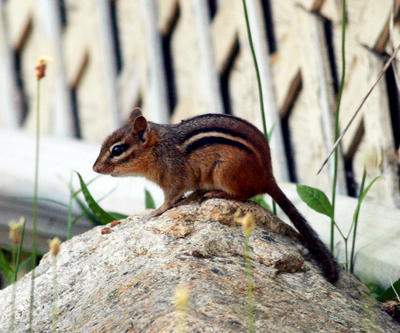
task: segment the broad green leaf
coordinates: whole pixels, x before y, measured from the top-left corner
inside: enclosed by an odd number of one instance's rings
[[[384,301],[392,300],[396,300],[398,295],[400,294],[400,279],[393,283],[393,285],[386,289],[378,298],[378,300],[383,302]],[[397,291],[397,296],[396,294]]]
[[[272,212],[271,206],[270,206],[262,195],[257,195],[249,200],[255,203],[267,210],[271,212]]]
[[[308,206],[314,210],[331,218],[333,213],[333,209],[331,204],[325,193],[318,189],[309,186],[297,184],[297,192],[300,197]]]
[[[13,280],[14,272],[10,264],[7,260],[2,250],[0,250],[0,269],[7,283],[8,284],[12,282]]]
[[[111,222],[115,220],[114,218],[99,206],[99,204],[95,201],[93,197],[89,191],[81,175],[77,172],[76,172],[79,178],[81,189],[84,196],[86,202],[92,212],[96,217],[102,224],[106,224]]]
[[[154,209],[155,207],[155,203],[153,198],[150,192],[146,189],[145,190],[145,208],[148,209]]]

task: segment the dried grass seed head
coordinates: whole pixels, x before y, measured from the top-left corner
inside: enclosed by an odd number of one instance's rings
[[[254,215],[250,213],[246,213],[243,217],[237,217],[236,219],[237,223],[241,224],[242,226],[243,231],[245,235],[245,236],[249,237],[252,233],[254,231],[255,225],[255,220]]]
[[[57,256],[60,250],[61,241],[60,240],[58,237],[56,237],[49,241],[49,249],[51,253],[53,256]]]
[[[45,57],[40,57],[37,61],[35,67],[35,75],[37,80],[40,80],[46,76],[46,73],[47,65],[50,60],[49,58]]]
[[[21,242],[23,225],[24,225],[25,221],[24,217],[22,217],[17,221],[13,220],[9,222],[9,238],[13,244],[18,244]]]

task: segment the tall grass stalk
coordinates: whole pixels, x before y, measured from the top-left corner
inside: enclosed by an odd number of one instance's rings
[[[49,248],[52,258],[53,274],[52,279],[53,285],[53,289],[52,312],[52,319],[51,328],[52,332],[56,332],[57,327],[58,313],[58,293],[57,270],[57,257],[60,250],[60,247],[61,241],[56,237],[49,242]]]
[[[15,330],[15,312],[16,290],[16,283],[19,269],[20,265],[20,260],[23,243],[25,231],[25,225],[26,223],[25,218],[22,217],[19,222],[22,223],[21,233],[20,238],[18,244],[14,244],[13,247],[13,253],[15,250],[14,274],[12,289],[11,300],[11,315],[9,328],[9,332],[14,332]]]
[[[341,77],[338,95],[337,98],[335,114],[335,141],[339,138],[340,134],[340,109],[342,97],[344,89],[346,73],[346,35],[347,13],[346,0],[342,0],[342,6],[341,39]],[[335,219],[336,196],[337,184],[338,169],[339,149],[339,145],[334,152],[334,167],[333,171],[332,192],[331,201],[333,210],[332,213],[330,229],[330,249],[332,253],[334,253]]]
[[[35,135],[35,157],[34,184],[32,206],[32,263],[33,267],[31,275],[30,303],[29,312],[29,331],[32,332],[34,300],[35,278],[35,269],[37,258],[37,228],[38,206],[38,192],[39,170],[40,139],[40,92],[41,80],[45,75],[47,61],[44,59],[39,59],[37,63],[35,68],[36,80],[36,101],[35,114],[36,124]]]
[[[266,140],[268,141],[269,139],[266,120],[264,104],[263,90],[260,72],[258,63],[255,51],[250,25],[247,7],[246,0],[242,0],[242,3],[245,17],[246,27],[247,34],[251,51],[257,79],[258,92],[259,94],[260,109],[262,120],[263,132]],[[276,202],[272,199],[272,211],[275,216],[277,212]]]
[[[250,235],[245,234],[244,247],[244,251],[245,269],[247,284],[246,292],[247,302],[246,310],[247,314],[247,324],[248,332],[251,333],[255,332],[254,321],[255,321],[254,316],[254,285],[253,272],[250,257],[250,250],[249,241]]]
[[[182,285],[177,287],[175,293],[175,306],[177,317],[177,332],[182,333],[186,332],[188,331],[187,322],[188,311],[189,299],[189,290],[187,286]]]
[[[361,183],[359,193],[359,197],[356,208],[354,213],[353,222],[353,230],[352,243],[350,257],[350,272],[354,274],[354,262],[355,246],[357,231],[359,216],[362,200],[362,196],[364,191],[366,178],[367,174],[366,170],[364,169]]]
[[[74,220],[72,212],[72,205],[74,197],[74,194],[72,188],[72,182],[73,174],[71,173],[69,185],[70,193],[69,200],[67,208],[67,240],[71,239],[72,238],[72,234],[73,220]]]
[[[255,332],[254,300],[254,283],[253,270],[251,262],[250,253],[250,246],[249,244],[251,236],[255,227],[255,221],[254,216],[250,213],[248,213],[243,217],[236,216],[237,223],[241,224],[244,236],[244,242],[243,253],[245,269],[246,281],[246,311],[247,331],[251,333]]]

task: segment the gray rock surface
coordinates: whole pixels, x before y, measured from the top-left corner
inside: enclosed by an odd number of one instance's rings
[[[206,201],[200,205],[182,206],[164,213],[161,217],[148,219],[145,215],[131,217],[110,229],[111,233],[102,235],[101,227],[97,227],[62,244],[58,260],[58,305],[59,311],[57,325],[59,332],[173,332],[177,330],[178,318],[174,304],[174,296],[177,286],[183,284],[189,287],[190,296],[186,322],[189,332],[246,332],[246,278],[243,266],[243,249],[244,239],[241,227],[235,224],[233,216],[238,207],[243,212],[251,211],[256,217],[257,225],[250,240],[252,263],[254,267],[256,332],[399,332],[400,328],[375,303],[368,295],[366,288],[347,274],[343,274],[337,288],[325,281],[314,264],[304,257],[305,250],[297,243],[297,234],[289,227],[254,204],[215,200]],[[34,332],[50,332],[53,296],[52,269],[52,257],[46,254],[37,268],[34,326]],[[16,332],[26,332],[28,324],[30,273],[17,283]],[[0,292],[0,332],[9,331],[11,286]]]

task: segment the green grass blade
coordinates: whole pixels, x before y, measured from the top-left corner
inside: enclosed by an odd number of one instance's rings
[[[350,256],[350,272],[353,273],[354,271],[354,264],[355,246],[359,216],[362,204],[365,198],[369,191],[377,180],[381,178],[380,176],[375,177],[365,188],[366,175],[367,177],[366,171],[364,170],[360,188],[360,193],[358,197],[357,205],[353,214],[353,220],[352,225],[349,231],[350,234],[352,227],[353,229],[352,244]]]
[[[375,177],[361,193],[360,197],[361,199],[361,203],[363,202],[365,198],[369,191],[376,181],[380,179],[381,178],[383,177],[380,176],[376,176],[378,177]]]
[[[93,225],[103,225],[102,223],[90,209],[80,198],[76,197],[75,200],[77,203],[82,212],[83,217],[87,217],[85,218],[90,221]],[[76,222],[77,221],[74,221],[74,225]]]
[[[153,198],[150,192],[146,189],[145,190],[145,208],[148,209],[154,209],[155,207],[155,203]]]
[[[119,220],[128,218],[128,215],[122,214],[123,213],[113,212],[109,212],[111,211],[107,212],[115,219],[113,220]]]
[[[81,175],[77,172],[76,172],[79,178],[81,189],[84,196],[86,202],[92,212],[96,217],[102,224],[106,224],[112,222],[114,219],[111,215],[101,208],[100,206],[94,199],[87,187]]]

